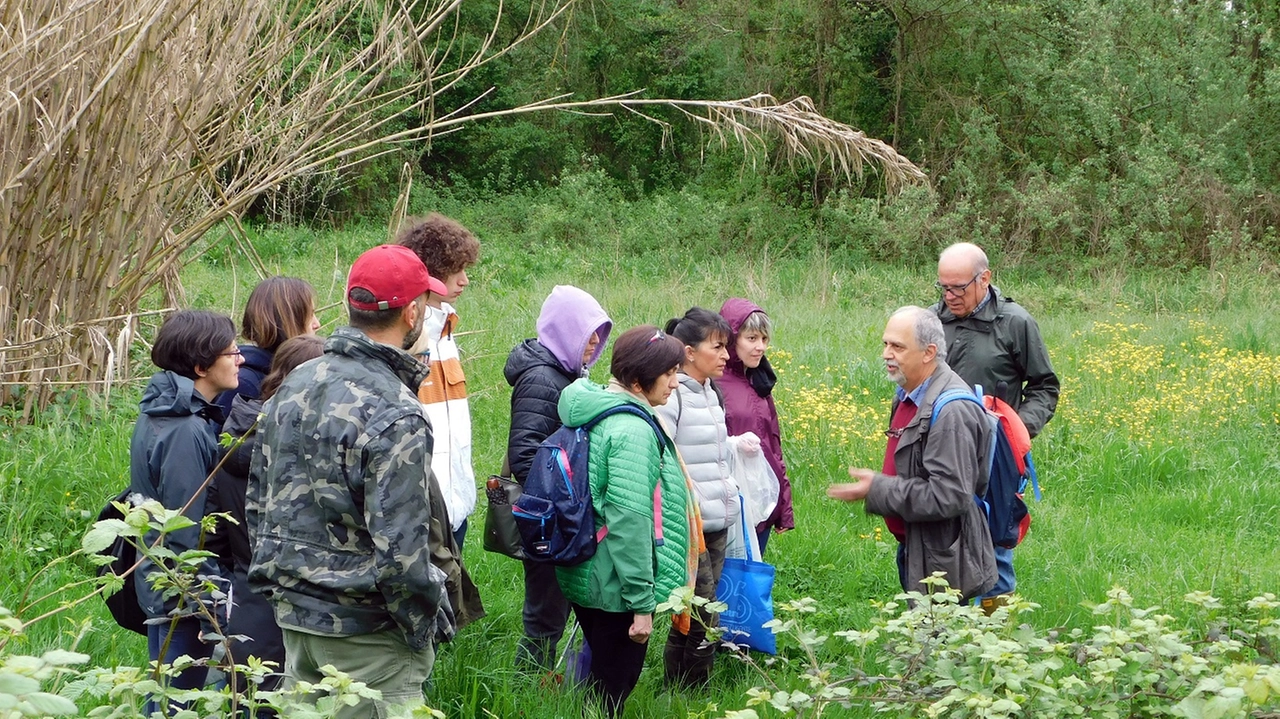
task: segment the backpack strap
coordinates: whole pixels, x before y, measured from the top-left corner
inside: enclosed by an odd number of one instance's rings
[[[607,409],[579,428],[584,432],[588,432],[607,417],[619,414],[630,414],[644,419],[655,433],[660,453],[660,470],[665,461],[666,441],[661,429],[653,415],[639,407],[628,402],[620,405]],[[653,495],[655,546],[664,546],[664,535],[662,526],[661,491],[661,479],[660,477]],[[596,541],[598,545],[608,534],[608,526],[603,524],[596,534]]]
[[[725,400],[723,392],[719,385],[715,382],[714,378],[708,378],[708,381],[717,398],[719,405],[722,410],[726,410],[725,404]]]
[[[988,462],[988,471],[990,475],[990,463],[995,455],[999,419],[987,410],[981,396],[981,387],[977,386],[975,392],[959,389],[951,389],[943,391],[935,400],[930,417],[930,427],[935,423],[942,408],[953,401],[970,401],[978,405],[988,420],[990,435],[987,458]],[[988,515],[990,510],[984,498],[975,493],[974,497],[975,501]]]
[[[581,426],[583,430],[588,432],[607,417],[619,414],[630,414],[644,419],[654,432],[658,442],[660,454],[665,454],[665,438],[653,415],[639,407],[630,403],[625,403],[605,410],[588,422]]]
[[[934,402],[930,419],[930,426],[935,423],[942,408],[946,405],[953,401],[960,400],[966,400],[977,404],[985,410],[985,406],[979,396],[972,392],[966,390],[956,389],[951,389],[940,393]]]

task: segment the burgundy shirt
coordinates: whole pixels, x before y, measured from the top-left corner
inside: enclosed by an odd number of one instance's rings
[[[889,476],[896,476],[896,464],[894,456],[902,431],[916,416],[918,408],[914,401],[909,396],[903,398],[898,405],[891,419],[890,428],[886,433],[888,437],[882,473]],[[899,542],[905,541],[906,535],[906,529],[904,521],[898,517],[886,516],[884,519],[886,526]]]

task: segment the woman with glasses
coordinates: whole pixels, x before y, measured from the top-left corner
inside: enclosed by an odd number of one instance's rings
[[[687,584],[691,560],[690,541],[696,520],[687,482],[667,432],[657,435],[654,422],[628,412],[606,416],[590,429],[589,479],[598,537],[603,529],[595,554],[580,565],[556,568],[560,588],[570,603],[591,651],[588,688],[601,698],[608,717],[619,717],[640,676],[658,602],[666,601],[673,589]],[[625,331],[615,342],[611,364],[612,379],[606,388],[581,378],[562,390],[558,413],[566,426],[580,427],[624,403],[650,415],[667,400],[676,384],[676,373],[684,353],[682,343],[649,324]]]
[[[239,370],[239,385],[235,390],[221,393],[214,402],[222,408],[224,417],[230,415],[234,398],[239,394],[253,400],[260,397],[261,385],[271,366],[273,356],[279,346],[288,339],[303,335],[315,335],[320,326],[316,313],[315,293],[310,284],[298,278],[277,276],[266,279],[257,285],[248,298],[243,315],[241,330],[243,338],[249,343],[242,347],[244,361]]]
[[[151,351],[151,361],[159,368],[145,388],[130,445],[130,493],[159,501],[166,509],[182,511],[196,525],[165,534],[164,548],[176,554],[201,547],[201,524],[205,511],[205,482],[221,455],[216,433],[223,417],[220,409],[211,402],[220,393],[234,389],[239,385],[238,372],[243,360],[235,341],[235,326],[229,317],[206,311],[185,310],[173,314],[162,324]],[[183,654],[200,660],[210,655],[211,645],[201,642],[200,598],[188,593],[168,597],[153,587],[148,577],[162,569],[145,557],[133,575],[140,606],[150,619],[174,618],[168,621],[148,625],[149,659],[171,663]],[[170,679],[171,688],[196,689],[204,685],[208,668],[197,664]],[[207,560],[200,573],[215,578],[221,575],[215,562]],[[149,544],[155,540],[154,532],[144,539]]]

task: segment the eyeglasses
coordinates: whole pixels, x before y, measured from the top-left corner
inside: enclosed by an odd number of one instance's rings
[[[960,296],[964,294],[968,288],[978,280],[982,273],[979,272],[968,282],[962,285],[946,285],[940,282],[935,282],[934,284],[938,291],[944,295]]]
[[[243,352],[238,349],[234,351],[219,353],[218,356],[243,357]]]

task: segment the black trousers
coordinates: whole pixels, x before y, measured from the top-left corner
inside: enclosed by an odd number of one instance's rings
[[[591,660],[588,677],[588,688],[600,697],[608,717],[617,717],[622,714],[626,699],[636,686],[643,667],[647,645],[635,642],[627,635],[635,616],[631,613],[613,613],[572,604],[572,607],[587,643],[591,648]]]
[[[665,678],[670,682],[689,687],[705,686],[710,680],[714,662],[716,645],[706,640],[707,628],[718,626],[718,615],[710,613],[703,608],[695,608],[688,635],[683,634],[674,628],[670,631],[664,651]],[[727,545],[728,529],[703,533],[707,551],[699,556],[696,580],[694,589],[697,596],[714,601],[723,568]]]
[[[523,563],[525,595],[522,613],[524,634],[517,647],[517,664],[522,667],[549,671],[556,662],[557,647],[566,626],[570,610],[569,602],[563,595],[558,583],[555,565],[525,559]]]

